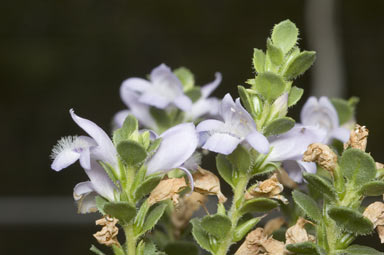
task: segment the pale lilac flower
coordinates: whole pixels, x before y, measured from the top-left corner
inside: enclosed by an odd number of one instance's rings
[[[168,66],[161,64],[161,65],[152,70],[149,81],[141,78],[130,78],[124,81],[122,85],[123,88],[129,90],[138,94],[138,102],[142,103],[162,109],[164,109],[170,105],[174,105],[180,109],[184,111],[189,110],[192,105],[191,99],[185,95],[183,91],[183,87],[181,82]]]
[[[95,192],[109,200],[114,200],[114,192],[116,187],[110,179],[105,171],[97,161],[102,161],[109,164],[113,167],[117,167],[117,152],[110,138],[101,128],[91,121],[77,116],[71,108],[70,113],[73,119],[82,129],[88,133],[91,137],[82,136],[78,137],[70,137],[62,138],[54,148],[52,156],[53,160],[51,168],[56,171],[60,171],[79,160],[81,165],[84,169],[90,181],[88,181],[77,184],[74,189],[74,196],[75,200],[79,201],[79,212],[89,212],[93,207],[88,204],[92,201],[85,197],[89,195],[93,197]]]
[[[218,87],[222,80],[222,75],[219,73],[215,73],[215,80],[210,83],[205,85],[201,87],[201,97],[197,101],[192,104],[192,106],[186,113],[185,119],[194,121],[205,115],[215,116],[218,115],[220,106],[220,99],[213,97],[209,97],[214,90]]]
[[[123,83],[120,89],[120,96],[125,105],[130,109],[126,110],[119,111],[114,117],[113,122],[115,129],[122,127],[124,121],[129,114],[131,114],[135,116],[141,125],[149,129],[158,130],[158,127],[155,120],[152,116],[150,112],[150,105],[143,103],[139,101],[140,96],[137,92],[133,91]]]
[[[334,138],[344,142],[348,141],[350,132],[347,128],[341,127],[340,128],[338,115],[336,109],[327,97],[322,97],[318,100],[314,97],[310,97],[304,105],[301,112],[301,121],[303,125],[308,126],[315,126],[322,129],[326,132],[326,136],[324,140],[318,142],[328,143]]]
[[[219,114],[223,121],[211,119],[203,121],[197,126],[196,130],[200,133],[202,137],[206,136],[208,138],[204,139],[202,148],[215,152],[227,155],[233,152],[240,143],[246,142],[256,150],[261,153],[266,154],[269,150],[269,143],[265,136],[258,132],[255,122],[250,115],[242,106],[238,97],[235,103],[229,93],[226,95],[221,103]]]
[[[268,156],[267,160],[273,162],[281,162],[290,177],[296,182],[302,182],[302,172],[304,171],[312,173],[316,173],[316,164],[312,162],[304,162],[301,160],[304,153],[310,144],[324,140],[326,136],[325,130],[312,126],[305,126],[297,123],[292,129],[285,133],[278,135],[269,137],[268,139],[270,143],[271,151]]]
[[[191,186],[192,191],[193,189],[193,181],[191,173],[186,168],[184,164],[192,155],[195,151],[198,143],[198,139],[195,127],[192,123],[184,123],[175,126],[169,129],[163,133],[159,136],[162,139],[159,147],[152,157],[146,162],[147,168],[147,175],[152,174],[158,172],[164,172],[164,173],[176,168],[183,170],[187,175],[189,179]]]

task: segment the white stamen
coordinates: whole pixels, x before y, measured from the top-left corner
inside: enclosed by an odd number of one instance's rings
[[[56,145],[53,147],[51,155],[50,154],[51,159],[55,159],[62,151],[66,150],[70,150],[74,149],[75,146],[74,146],[78,137],[79,136],[66,136],[68,137],[63,137],[59,140],[58,140]]]

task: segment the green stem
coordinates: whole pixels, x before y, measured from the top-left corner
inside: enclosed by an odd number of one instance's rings
[[[243,199],[246,188],[250,177],[247,175],[241,175],[235,189],[234,190],[234,196],[233,198],[231,207],[228,213],[228,215],[231,219],[232,226],[231,229],[223,240],[220,240],[220,245],[215,255],[226,255],[229,248],[232,244],[232,242],[234,231],[241,216],[239,209],[243,203]],[[242,201],[240,202],[237,201]]]
[[[126,225],[123,228],[125,233],[126,239],[126,254],[129,255],[135,255],[136,251],[136,243],[137,241],[134,234],[133,229],[133,223]]]

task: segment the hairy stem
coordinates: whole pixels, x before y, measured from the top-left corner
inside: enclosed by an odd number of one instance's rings
[[[125,233],[126,239],[126,254],[129,255],[135,255],[136,251],[136,243],[137,241],[134,235],[133,228],[133,223],[128,224],[123,227]]]
[[[231,230],[227,233],[226,237],[222,240],[220,240],[220,245],[215,255],[225,255],[232,244],[234,231],[241,216],[239,210],[240,209],[243,202],[243,199],[246,188],[250,177],[247,175],[241,175],[235,189],[234,190],[234,194],[231,207],[229,212],[228,215],[230,217],[232,224]]]

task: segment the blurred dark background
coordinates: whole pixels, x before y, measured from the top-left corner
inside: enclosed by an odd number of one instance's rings
[[[330,96],[360,97],[357,113],[358,123],[368,126],[371,132],[368,147],[377,161],[384,162],[384,154],[382,149],[384,116],[383,97],[384,90],[382,82],[384,51],[384,35],[382,15],[384,11],[384,1],[378,0],[364,1],[318,1],[314,0],[266,1],[179,1],[163,0],[159,1],[85,0],[50,1],[4,1],[0,4],[0,82],[1,144],[0,227],[0,254],[73,254],[89,254],[90,243],[96,243],[91,234],[97,230],[92,221],[94,216],[77,215],[71,196],[74,185],[87,179],[78,164],[59,173],[51,171],[49,155],[52,147],[61,136],[83,134],[71,119],[67,110],[74,108],[79,115],[94,121],[109,131],[112,115],[124,107],[119,97],[119,86],[125,78],[135,76],[143,77],[155,66],[165,63],[173,68],[185,65],[194,72],[198,84],[202,85],[212,80],[216,71],[222,72],[224,80],[214,95],[221,97],[229,91],[236,97],[236,87],[252,76],[251,59],[254,47],[265,49],[265,42],[274,24],[288,18],[295,22],[301,31],[300,48],[318,50],[318,66],[296,81],[296,85],[305,88],[305,96],[320,93]],[[304,100],[292,110],[291,115],[297,117]],[[378,243],[377,235],[372,235],[373,240]],[[207,162],[208,167],[215,164]]]

